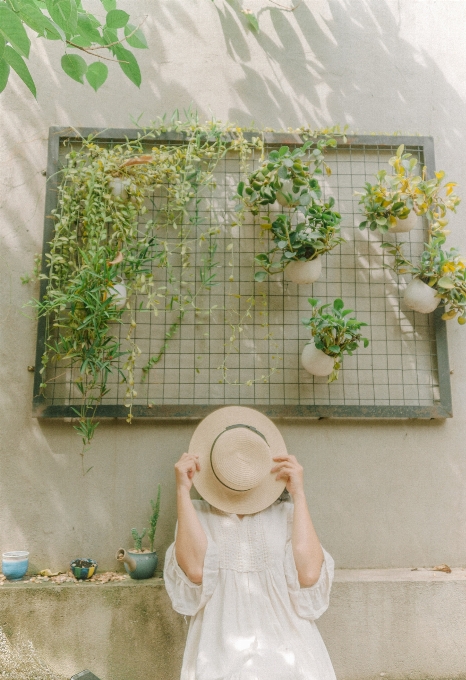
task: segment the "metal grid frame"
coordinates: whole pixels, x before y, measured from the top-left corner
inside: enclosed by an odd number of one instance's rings
[[[427,419],[452,417],[452,411],[446,323],[441,318],[442,310],[438,308],[433,315],[433,332],[437,369],[439,399],[429,405],[325,404],[266,404],[253,402],[249,404],[273,418],[303,419],[316,418],[387,418],[391,419],[420,418]],[[73,128],[51,127],[49,133],[48,159],[47,174],[48,180],[46,197],[43,253],[46,253],[54,231],[54,221],[50,217],[52,210],[55,206],[58,186],[59,154],[60,145],[64,140],[76,141],[91,134],[106,143],[137,139],[139,131],[134,129],[111,129]],[[346,143],[338,139],[337,149],[354,148],[376,148],[387,151],[401,144],[418,149],[431,174],[435,166],[433,138],[429,137],[371,136],[348,136]],[[199,404],[173,403],[152,405],[134,404],[133,417],[163,420],[170,419],[200,419],[215,409],[225,405],[224,400],[217,403]],[[33,416],[43,418],[74,418],[73,404],[49,404],[43,396],[39,394],[41,358],[45,348],[45,318],[38,321],[33,404]],[[294,146],[302,144],[302,139],[297,135],[285,133],[266,133],[263,141],[270,147],[285,145]],[[96,418],[126,418],[128,410],[123,403],[98,405],[96,412]],[[152,141],[166,143],[178,143],[184,140],[183,134],[165,133]],[[40,300],[45,293],[47,280],[41,280]],[[42,269],[46,274],[46,261],[44,256]]]

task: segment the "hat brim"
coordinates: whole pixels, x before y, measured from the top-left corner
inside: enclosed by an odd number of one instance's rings
[[[271,505],[278,498],[285,488],[286,482],[281,479],[276,481],[276,474],[268,473],[256,488],[246,491],[236,491],[226,488],[216,477],[211,466],[210,456],[212,445],[216,437],[230,425],[242,424],[254,427],[263,434],[270,448],[272,469],[274,456],[287,455],[286,445],[280,432],[276,426],[268,417],[252,408],[237,406],[227,406],[213,412],[203,419],[194,432],[189,445],[189,453],[195,453],[199,456],[200,470],[195,473],[193,480],[194,486],[203,499],[219,510],[229,513],[246,514],[252,514],[260,511]]]

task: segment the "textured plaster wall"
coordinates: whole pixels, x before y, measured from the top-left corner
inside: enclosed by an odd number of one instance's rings
[[[460,183],[460,192],[465,194],[466,70],[464,39],[466,3],[451,0],[304,0],[293,13],[279,11],[264,0],[251,2],[252,9],[260,9],[261,34],[248,33],[228,3],[219,0],[126,1],[133,18],[148,16],[144,29],[152,49],[139,53],[144,81],[140,91],[114,70],[99,94],[68,79],[59,69],[60,50],[53,44],[35,43],[31,66],[39,91],[37,102],[15,77],[0,98],[0,550],[29,549],[32,568],[63,568],[76,555],[94,556],[103,568],[114,568],[114,550],[129,543],[131,526],[145,526],[151,498],[159,481],[163,488],[162,512],[156,543],[162,554],[171,537],[175,520],[173,464],[187,446],[195,424],[102,423],[85,466],[93,468],[84,478],[81,473],[80,444],[69,423],[39,422],[31,418],[32,375],[26,367],[34,363],[35,325],[24,305],[38,290],[22,286],[18,277],[32,268],[33,254],[41,249],[47,137],[49,125],[125,127],[141,114],[146,122],[164,112],[193,105],[202,116],[275,127],[342,123],[359,132],[404,132],[434,135],[438,166]],[[465,481],[466,399],[464,354],[466,331],[452,321],[449,332],[455,418],[444,422],[344,422],[327,420],[280,424],[289,449],[304,463],[310,508],[323,543],[334,555],[339,568],[433,565],[441,562],[466,566]],[[455,242],[466,249],[463,229],[466,203],[451,222]]]

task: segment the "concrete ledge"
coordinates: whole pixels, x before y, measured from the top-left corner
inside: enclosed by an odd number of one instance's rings
[[[39,654],[50,666],[67,677],[87,667],[105,680],[178,680],[187,626],[183,617],[173,611],[160,578],[141,582],[131,581],[103,584],[6,584],[0,588],[0,624],[12,639],[20,635],[32,641]],[[426,570],[391,569],[387,570],[337,570],[330,609],[319,621],[319,627],[327,645],[339,680],[372,680],[384,673],[386,678],[416,680],[454,678],[466,678],[466,570],[454,569],[451,574]]]

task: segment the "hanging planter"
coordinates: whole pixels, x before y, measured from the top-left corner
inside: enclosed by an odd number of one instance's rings
[[[316,376],[327,376],[331,374],[334,368],[335,358],[326,354],[320,349],[316,348],[314,341],[312,341],[304,347],[301,358],[301,362],[304,369],[309,373]]]
[[[361,197],[359,202],[366,218],[358,225],[361,230],[368,228],[373,231],[377,230],[383,233],[401,233],[408,232],[416,226],[418,216],[426,215],[435,230],[443,229],[448,221],[445,217],[448,209],[455,212],[460,200],[453,192],[454,182],[442,183],[445,176],[444,171],[436,172],[433,178],[427,180],[427,169],[423,168],[420,176],[415,173],[419,161],[409,153],[404,153],[404,145],[400,145],[395,155],[389,162],[394,172],[390,176],[384,168],[377,173],[375,183],[366,182],[364,192],[355,192]]]
[[[331,375],[328,382],[332,382],[338,378],[338,374],[342,364],[344,354],[352,355],[359,347],[360,343],[367,347],[369,343],[368,339],[361,336],[360,328],[368,324],[349,316],[352,310],[344,309],[344,302],[340,299],[334,300],[333,304],[329,303],[322,305],[319,300],[310,297],[308,301],[312,308],[312,314],[309,320],[303,319],[303,324],[309,328],[313,337],[312,341],[304,348],[302,355],[302,365],[309,373],[319,376]]]
[[[389,233],[406,233],[411,231],[417,226],[419,218],[418,217],[414,210],[411,210],[406,218],[402,219],[397,217],[395,223],[389,227]]]
[[[285,274],[286,278],[292,282],[301,285],[310,284],[319,279],[322,271],[322,261],[321,256],[317,256],[315,259],[307,261],[293,260],[286,265]]]
[[[127,192],[131,181],[129,178],[113,177],[109,181],[109,185],[113,196],[115,197],[124,199],[127,198]]]
[[[436,289],[429,286],[418,278],[414,278],[408,285],[404,294],[404,301],[407,306],[414,311],[425,314],[428,314],[434,311],[439,305],[441,300]]]
[[[264,270],[256,272],[255,280],[259,282],[265,280],[266,276],[285,271],[287,279],[298,284],[311,284],[320,277],[322,266],[321,255],[331,250],[344,241],[340,234],[341,215],[332,209],[335,200],[331,197],[328,202],[323,204],[313,201],[311,205],[303,210],[303,220],[293,227],[289,215],[280,214],[273,223],[265,223],[262,228],[269,229],[273,237],[274,247],[266,253],[261,253],[255,257],[255,261]]]
[[[107,294],[112,297],[112,303],[117,310],[121,310],[126,306],[127,298],[127,288],[120,276],[116,283],[112,284],[107,290]]]

